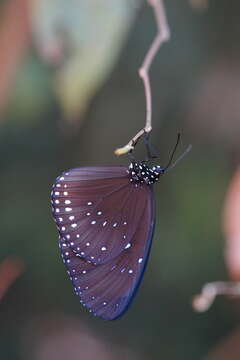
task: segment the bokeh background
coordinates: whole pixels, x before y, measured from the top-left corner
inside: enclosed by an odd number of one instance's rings
[[[172,35],[171,41],[162,47],[151,69],[153,100],[153,125],[152,142],[158,150],[160,165],[166,164],[178,131],[183,134],[179,153],[191,142],[194,150],[155,186],[157,202],[157,224],[151,256],[142,286],[129,311],[120,320],[108,322],[93,317],[79,304],[60,258],[57,232],[51,216],[50,199],[51,184],[64,169],[86,165],[128,164],[127,156],[116,158],[114,149],[127,143],[145,122],[145,107],[143,86],[136,73],[156,31],[152,11],[143,0],[0,0],[0,128],[1,186],[0,307],[0,358],[11,360],[55,360],[63,359],[146,360],[240,359],[239,330],[234,341],[227,340],[228,351],[222,344],[220,350],[214,349],[238,327],[240,320],[239,299],[219,298],[208,312],[200,314],[193,311],[191,303],[193,295],[197,293],[205,282],[229,278],[224,259],[225,240],[222,231],[222,212],[226,190],[239,161],[240,151],[240,73],[239,20],[240,2],[232,0],[181,0],[164,1]],[[144,155],[144,148],[140,143],[136,152],[140,160]]]

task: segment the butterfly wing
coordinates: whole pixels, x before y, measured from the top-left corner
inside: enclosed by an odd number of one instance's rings
[[[71,248],[75,254],[94,264],[101,264],[109,261],[121,253],[125,248],[131,246],[131,240],[137,229],[137,227],[144,210],[146,199],[145,190],[146,186],[139,186],[130,182],[126,167],[84,167],[86,168],[72,169],[62,174],[56,181],[53,187],[52,198],[53,213],[59,232],[60,236]]]
[[[140,284],[147,262],[152,241],[155,221],[155,205],[151,187],[146,185],[141,185],[142,190],[138,193],[142,199],[144,207],[140,220],[137,225],[136,230],[131,239],[131,245],[125,249],[116,257],[102,264],[96,265],[78,256],[63,238],[60,239],[60,246],[64,263],[67,268],[75,290],[76,294],[80,296],[82,304],[87,307],[90,312],[107,320],[112,320],[117,318],[123,314],[127,309],[133,298]]]

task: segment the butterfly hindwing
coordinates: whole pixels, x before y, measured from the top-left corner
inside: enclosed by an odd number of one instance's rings
[[[151,186],[142,185],[142,192],[139,192],[139,196],[144,199],[144,205],[141,217],[138,222],[134,233],[131,238],[130,246],[122,250],[119,255],[101,264],[96,265],[75,253],[68,242],[63,238],[60,239],[60,246],[64,262],[74,286],[76,294],[80,296],[82,303],[92,312],[96,315],[108,320],[112,320],[118,317],[124,313],[128,307],[140,283],[147,261],[151,245],[155,220],[155,210]]]

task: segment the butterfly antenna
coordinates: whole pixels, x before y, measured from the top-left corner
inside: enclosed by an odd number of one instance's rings
[[[168,171],[177,165],[177,163],[181,161],[191,150],[192,149],[192,145],[190,144],[182,154],[177,158],[175,162],[171,164],[171,161],[165,169],[164,167],[164,171],[168,170]]]
[[[164,167],[164,171],[166,171],[170,167],[174,156],[178,146],[179,145],[180,137],[181,136],[180,133],[178,133],[177,138],[176,144],[175,145],[173,149],[167,165]]]

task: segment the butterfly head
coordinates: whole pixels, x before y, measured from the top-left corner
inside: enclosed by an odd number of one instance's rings
[[[160,176],[164,174],[165,169],[160,166],[159,165],[150,167],[144,162],[132,162],[129,167],[129,173],[130,181],[134,183],[144,183],[148,185],[154,184],[154,183],[158,181]]]

